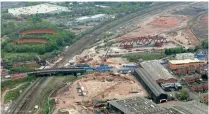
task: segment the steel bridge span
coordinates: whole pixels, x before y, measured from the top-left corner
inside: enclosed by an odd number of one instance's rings
[[[76,76],[80,74],[81,75],[85,73],[86,71],[86,70],[82,68],[77,67],[75,68],[58,68],[48,69],[38,70],[31,72],[28,73],[28,75],[39,76],[49,76],[64,75],[72,75]]]

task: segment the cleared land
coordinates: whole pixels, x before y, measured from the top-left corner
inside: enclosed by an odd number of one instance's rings
[[[76,81],[69,86],[69,85],[65,87],[64,91],[59,91],[56,97],[55,96],[56,105],[56,109],[54,113],[55,114],[56,114],[59,109],[64,109],[62,108],[69,109],[74,109],[82,113],[83,108],[87,106],[89,113],[92,113],[91,110],[93,108],[94,100],[104,100],[117,98],[118,99],[122,99],[131,96],[136,96],[134,95],[141,96],[146,96],[148,95],[142,85],[141,85],[135,81],[132,76],[127,75],[115,76],[110,76],[109,73],[101,74],[96,73],[94,74],[90,74],[86,76],[81,79]],[[83,88],[83,93],[87,94],[83,96],[79,96],[78,88]]]

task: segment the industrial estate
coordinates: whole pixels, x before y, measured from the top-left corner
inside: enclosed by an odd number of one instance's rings
[[[208,2],[2,2],[1,5],[1,74],[1,113],[4,114],[208,114]]]

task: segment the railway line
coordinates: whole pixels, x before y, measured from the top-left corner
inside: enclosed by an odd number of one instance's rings
[[[30,85],[18,99],[11,107],[12,108],[5,113],[8,114],[28,114],[29,112],[30,111],[26,109],[31,105],[29,105],[32,100],[34,100],[36,98],[35,94],[37,94],[39,89],[44,82],[45,81],[46,81],[48,77],[42,77],[34,81],[33,84]]]

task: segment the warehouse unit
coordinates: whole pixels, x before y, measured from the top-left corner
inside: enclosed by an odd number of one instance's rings
[[[155,60],[151,60],[153,61],[149,61],[141,62],[140,64],[150,75],[156,82],[160,84],[163,83],[175,83],[177,81],[175,77],[168,72],[168,70],[163,67],[160,63],[162,61]]]
[[[150,95],[154,102],[159,103],[168,101],[167,100],[168,96],[162,89],[152,78],[143,68],[138,68],[134,70],[133,74],[136,78],[144,87]]]
[[[153,102],[145,98],[141,97],[131,97],[126,99],[120,100],[118,100],[108,101],[108,107],[110,108],[110,112],[113,112],[119,114],[117,113],[124,114],[175,114],[173,113],[169,110],[158,106]]]
[[[90,17],[91,19],[91,21],[102,21],[106,19],[107,17],[107,15],[105,14],[96,14],[98,15],[94,15]]]
[[[65,11],[70,11],[67,7],[59,6],[46,3],[45,4],[41,4],[32,6],[17,8],[14,8],[8,9],[8,13],[13,14],[11,15],[17,16],[22,14],[27,15],[41,14],[48,13],[59,13]]]

